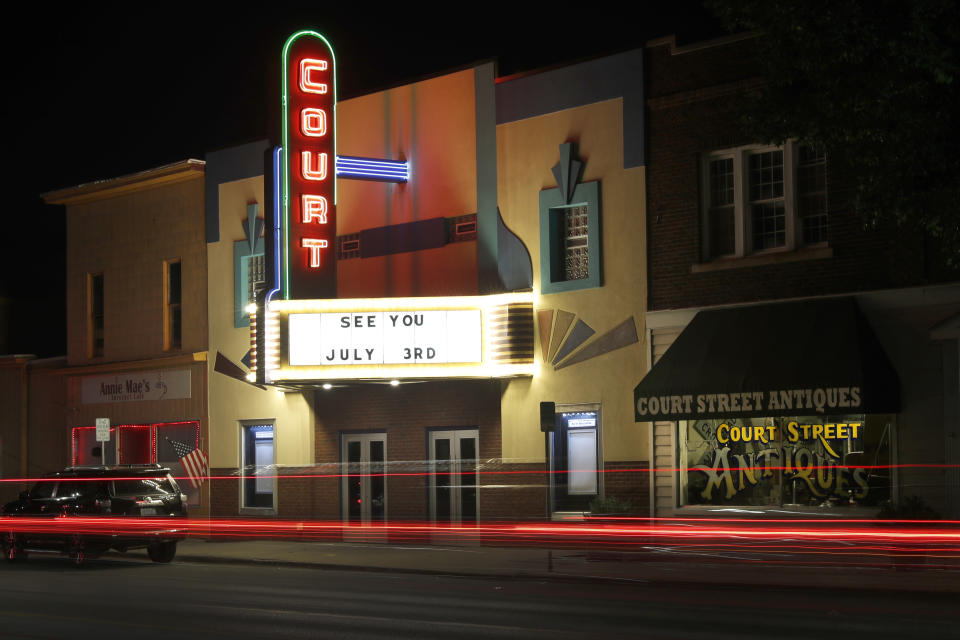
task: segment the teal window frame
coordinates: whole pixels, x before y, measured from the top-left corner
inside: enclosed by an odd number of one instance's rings
[[[558,293],[602,286],[601,222],[600,209],[600,182],[578,183],[569,202],[565,202],[560,188],[541,190],[539,198],[540,246],[540,289],[542,294]],[[573,280],[563,280],[564,248],[564,211],[570,207],[587,206],[588,224],[588,278]]]
[[[245,223],[244,230],[248,238],[234,242],[235,328],[250,327],[249,315],[246,311],[246,306],[251,302],[247,297],[248,285],[247,276],[249,259],[265,255],[265,242],[257,228],[257,218],[258,206],[255,202],[247,206],[247,219]]]

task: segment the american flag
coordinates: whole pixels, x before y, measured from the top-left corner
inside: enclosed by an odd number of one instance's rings
[[[188,477],[190,484],[197,489],[208,475],[208,463],[207,458],[201,449],[193,447],[181,441],[165,438],[173,447]]]

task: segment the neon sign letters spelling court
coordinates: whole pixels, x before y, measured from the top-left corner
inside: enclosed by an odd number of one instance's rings
[[[290,36],[283,49],[282,197],[283,257],[283,297],[289,299],[319,299],[336,297],[336,269],[334,248],[336,236],[336,89],[334,53],[328,41],[315,31],[301,31]]]

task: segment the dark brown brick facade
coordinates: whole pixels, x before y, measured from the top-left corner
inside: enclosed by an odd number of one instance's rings
[[[706,152],[761,142],[739,132],[738,99],[759,81],[749,56],[754,39],[744,40],[678,51],[668,42],[653,43],[647,50],[648,104],[647,224],[648,228],[649,310],[660,310],[902,287],[945,279],[943,272],[934,274],[925,260],[923,239],[918,234],[866,230],[849,204],[851,197],[842,177],[828,165],[828,244],[832,257],[693,273],[691,267],[701,262],[701,157]]]
[[[500,381],[438,381],[392,387],[387,385],[364,385],[340,388],[316,394],[316,460],[318,464],[340,462],[341,435],[347,433],[385,433],[388,470],[387,486],[388,516],[391,520],[422,520],[428,517],[428,477],[425,473],[427,469],[429,430],[476,428],[479,432],[479,459],[482,463],[501,458],[500,415]],[[339,509],[339,489],[334,487],[332,496],[335,506],[332,517],[337,517]],[[486,496],[480,493],[481,518],[487,517],[484,510]]]
[[[650,497],[650,477],[649,466],[647,462],[607,462],[605,466],[604,485],[604,492],[607,497],[614,497],[630,502],[631,508],[629,515],[644,516],[649,515]]]

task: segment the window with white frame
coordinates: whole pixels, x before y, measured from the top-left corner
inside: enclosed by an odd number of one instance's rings
[[[790,141],[781,147],[747,146],[710,153],[704,156],[703,181],[703,259],[708,260],[730,257],[740,257],[761,252],[796,249],[802,246],[822,244],[827,241],[827,204],[826,157],[822,152]]]

